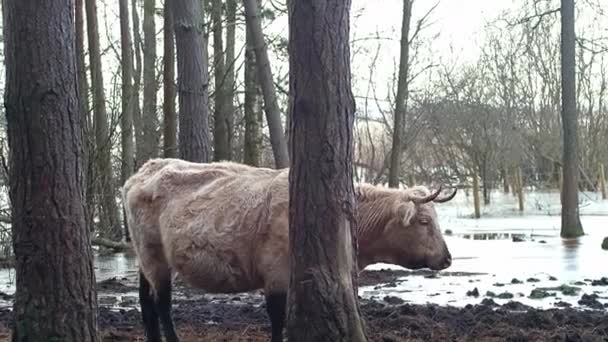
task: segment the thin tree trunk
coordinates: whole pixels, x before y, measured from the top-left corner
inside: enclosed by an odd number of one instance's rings
[[[575,17],[574,0],[561,0],[561,71],[562,107],[561,114],[563,130],[563,178],[562,201],[562,213],[561,236],[565,238],[575,238],[584,234],[579,214],[578,197],[578,141],[577,134],[578,126],[577,119],[575,63]]]
[[[85,59],[85,50],[84,43],[85,39],[84,28],[84,0],[75,0],[75,24],[77,65],[78,85],[79,96],[81,107],[81,112],[84,118],[84,137],[85,159],[84,163],[85,167],[85,183],[86,203],[85,207],[86,223],[88,231],[93,231],[94,223],[94,207],[95,203],[94,198],[95,190],[94,186],[95,176],[94,171],[95,151],[93,141],[90,137],[93,127],[90,114],[89,91]]]
[[[232,154],[234,147],[234,133],[235,131],[234,126],[235,108],[234,104],[235,98],[235,68],[236,60],[235,56],[236,32],[236,16],[237,4],[236,0],[226,0],[226,19],[227,23],[226,30],[226,52],[225,63],[226,67],[225,88],[225,101],[226,125],[228,133],[228,146],[231,159],[233,159]]]
[[[503,193],[508,195],[509,193],[509,188],[508,173],[506,168],[502,168],[500,172],[501,177],[503,185]]]
[[[229,145],[228,136],[227,118],[225,106],[226,102],[226,84],[225,79],[226,75],[225,68],[225,58],[223,48],[222,11],[222,0],[212,0],[213,45],[214,53],[213,57],[214,61],[214,79],[215,83],[214,96],[214,161],[226,160],[230,160],[230,155],[231,149]]]
[[[523,187],[524,187],[522,174],[521,167],[516,168],[516,177],[517,195],[518,199],[519,211],[523,212],[524,210],[524,198]]]
[[[12,341],[98,341],[97,328],[97,301],[90,236],[86,224],[84,201],[84,145],[83,136],[85,121],[79,96],[75,37],[74,4],[72,0],[45,1],[21,0],[3,2],[6,75],[5,110],[10,157],[10,176],[11,224],[17,284],[13,309]]]
[[[599,182],[600,190],[602,195],[602,199],[606,200],[607,199],[607,195],[605,179],[605,169],[603,164],[600,164],[599,171],[600,180]]]
[[[399,185],[399,180],[405,130],[405,119],[407,108],[408,93],[409,61],[409,34],[413,0],[403,0],[403,9],[401,39],[401,46],[397,94],[395,99],[396,105],[394,115],[393,137],[388,181],[390,187],[397,188]]]
[[[197,162],[210,162],[211,156],[208,121],[208,76],[207,61],[204,51],[206,40],[203,34],[203,23],[200,3],[196,0],[173,1],[172,11],[174,22],[177,58],[179,109],[179,155],[181,159]]]
[[[473,176],[473,188],[474,210],[474,217],[476,218],[480,218],[481,214],[480,201],[480,193],[479,178],[477,170],[477,168],[475,168]]]
[[[175,81],[175,45],[172,16],[170,2],[165,1],[164,8],[164,29],[163,27],[164,41],[163,72],[163,89],[164,93],[163,110],[164,116],[163,125],[163,144],[164,156],[167,158],[176,158],[178,154],[177,139],[177,117],[175,105],[176,96]]]
[[[482,163],[482,177],[484,205],[489,205],[491,201],[491,183],[489,178],[487,162],[487,160],[484,156]]]
[[[121,125],[121,143],[122,147],[121,162],[121,184],[124,184],[128,178],[133,173],[135,164],[134,151],[133,124],[132,116],[133,112],[132,82],[133,64],[131,35],[129,24],[129,8],[128,0],[119,0],[119,9],[121,36],[122,82],[122,102]],[[123,218],[124,234],[127,241],[130,241],[129,232],[125,215],[123,213]]]
[[[352,176],[354,103],[351,87],[349,36],[349,24],[350,0],[288,1],[289,29],[290,93],[293,97],[291,134],[292,138],[289,190],[290,262],[291,267],[288,298],[288,341],[366,341],[357,298],[357,273],[356,209]],[[310,50],[322,52],[310,54]]]
[[[157,56],[156,51],[155,0],[144,0],[144,14],[143,27],[144,39],[143,62],[143,109],[142,114],[143,140],[141,157],[140,162],[143,163],[149,159],[157,157],[160,137],[159,122],[157,112],[157,95],[156,60]]]
[[[140,99],[142,74],[142,58],[141,54],[142,44],[142,39],[140,31],[140,22],[138,12],[138,0],[132,0],[132,12],[134,51],[135,60],[133,74],[133,100],[134,104],[133,121],[134,132],[136,148],[136,168],[142,165],[142,154],[144,150],[143,125]]]
[[[98,189],[101,198],[99,202],[99,209],[101,225],[100,232],[106,238],[118,241],[122,235],[115,193],[115,186],[111,160],[111,140],[109,134],[105,95],[103,86],[102,65],[99,41],[96,0],[85,0],[87,23],[91,77],[92,81],[94,104],[95,137],[97,154]]]
[[[246,29],[246,43],[245,60],[244,81],[245,85],[244,112],[245,129],[244,144],[244,163],[255,166],[260,166],[260,129],[258,119],[257,103],[258,99],[258,84],[256,76],[255,53],[250,31],[247,27]]]
[[[264,100],[264,104],[270,137],[271,144],[275,160],[275,166],[278,168],[284,168],[289,166],[289,156],[286,141],[282,127],[281,116],[277,101],[275,87],[266,45],[262,29],[260,15],[260,9],[257,0],[244,0],[245,13],[247,26],[251,31],[252,39],[256,56],[256,63],[258,70],[258,76],[262,89]]]

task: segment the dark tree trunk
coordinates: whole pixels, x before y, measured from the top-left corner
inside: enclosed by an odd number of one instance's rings
[[[486,156],[485,158],[484,156],[481,167],[481,174],[483,187],[483,191],[484,205],[489,205],[491,201],[491,197],[492,183],[490,179],[490,173],[488,169],[488,164]]]
[[[209,140],[208,113],[208,76],[207,61],[204,51],[206,40],[203,34],[203,23],[200,3],[196,0],[173,1],[172,10],[174,21],[177,57],[179,106],[179,156],[183,159],[196,162],[209,162],[211,155]]]
[[[133,111],[132,90],[133,64],[131,34],[129,28],[129,15],[128,0],[119,0],[119,9],[121,36],[122,81],[122,100],[121,129],[122,158],[121,159],[121,184],[124,183],[134,170],[134,151],[133,128],[132,115]]]
[[[88,132],[92,127],[92,122],[90,116],[90,105],[88,95],[89,91],[86,70],[84,39],[85,41],[84,26],[84,0],[75,0],[75,18],[76,46],[77,64],[78,88],[83,116],[85,117],[85,132]]]
[[[352,177],[354,102],[351,86],[349,39],[349,24],[350,0],[289,1],[290,93],[293,97],[291,110],[292,116],[291,132],[292,140],[289,186],[290,263],[291,268],[288,298],[288,341],[367,341],[357,300],[356,225],[356,207]]]
[[[94,171],[94,159],[95,161],[93,140],[89,136],[92,131],[92,122],[90,114],[89,91],[85,59],[85,50],[84,43],[85,39],[84,28],[84,0],[75,0],[75,24],[77,65],[78,85],[78,90],[81,107],[81,111],[85,119],[84,126],[85,133],[83,142],[85,150],[85,174],[86,204],[85,206],[86,224],[88,230],[92,232],[94,225],[93,221],[94,213],[94,193],[95,195],[94,182],[95,178]]]
[[[111,141],[108,126],[105,95],[103,84],[101,54],[99,41],[96,0],[85,0],[88,33],[90,65],[92,84],[93,90],[96,152],[98,188],[100,197],[99,204],[100,217],[101,225],[100,232],[106,238],[117,241],[121,239],[122,233],[119,221],[118,207],[116,202],[114,176],[113,176],[111,160]]]
[[[215,83],[214,96],[214,161],[226,160],[230,160],[231,149],[229,145],[228,136],[227,118],[225,106],[226,102],[225,59],[223,48],[222,11],[222,0],[213,0],[212,8],[213,42],[214,56],[213,54],[214,66],[214,79]]]
[[[121,158],[121,184],[124,184],[134,170],[135,161],[134,154],[133,122],[132,118],[133,112],[132,80],[133,64],[131,34],[129,28],[129,9],[128,0],[119,0],[119,13],[120,19],[121,41],[122,77],[122,91],[121,136],[122,153]],[[130,241],[129,232],[127,225],[126,216],[123,215],[124,234],[127,241]]]
[[[502,178],[503,189],[503,193],[508,195],[509,193],[509,188],[508,173],[506,170],[506,168],[502,168],[500,172],[501,180]]]
[[[228,134],[228,139],[229,149],[232,154],[234,147],[234,115],[235,109],[234,105],[235,89],[235,68],[236,60],[235,56],[236,32],[236,16],[237,4],[236,0],[226,0],[226,19],[227,23],[226,30],[226,54],[225,61],[226,65],[225,90],[225,103],[226,123]],[[235,159],[234,158],[231,154],[231,159]]]
[[[250,31],[249,28],[246,28],[246,41],[245,62],[244,79],[245,87],[244,110],[245,131],[244,142],[244,163],[255,166],[260,166],[260,130],[258,118],[257,104],[258,100],[258,84],[256,76],[255,53]]]
[[[578,154],[577,121],[575,66],[575,29],[574,0],[561,0],[561,56],[562,108],[561,112],[563,131],[563,184],[561,197],[562,203],[562,213],[561,236],[567,238],[574,238],[584,234],[579,215],[578,198]]]
[[[144,14],[143,27],[144,39],[143,62],[143,107],[142,116],[143,138],[141,158],[140,161],[142,164],[149,159],[157,157],[160,137],[159,122],[157,112],[157,92],[156,63],[156,38],[155,13],[155,0],[144,0]]]
[[[142,72],[142,58],[141,54],[142,44],[142,39],[140,29],[140,22],[138,12],[138,0],[132,0],[132,12],[134,51],[134,56],[135,60],[133,72],[133,100],[134,104],[133,121],[134,132],[136,148],[136,168],[142,165],[142,154],[144,150],[143,125],[140,99]]]
[[[261,25],[260,10],[257,0],[244,0],[245,13],[247,26],[250,31],[256,56],[256,63],[258,70],[258,77],[262,89],[264,100],[264,107],[266,114],[271,143],[275,160],[275,166],[278,168],[284,168],[289,166],[289,156],[285,136],[283,131],[280,112],[277,101],[275,87],[266,45]]]
[[[176,158],[178,154],[177,151],[177,117],[175,105],[176,94],[175,85],[175,46],[172,16],[170,2],[165,1],[164,8],[164,29],[163,27],[164,41],[163,72],[163,89],[164,93],[163,110],[164,114],[163,127],[163,144],[164,156],[168,158]]]
[[[399,71],[396,100],[395,98],[396,105],[394,115],[393,137],[388,182],[390,187],[397,188],[399,185],[399,180],[401,164],[401,159],[403,151],[405,128],[405,118],[407,109],[409,66],[409,33],[412,9],[413,0],[403,0],[403,9],[401,39],[401,45]]]
[[[10,197],[12,208],[12,234],[16,273],[16,289],[14,305],[12,342],[49,341],[97,341],[97,301],[89,232],[86,228],[84,178],[84,145],[83,136],[85,121],[79,98],[75,43],[74,2],[70,0],[46,1],[21,0],[3,2],[6,74],[5,108],[10,156]]]

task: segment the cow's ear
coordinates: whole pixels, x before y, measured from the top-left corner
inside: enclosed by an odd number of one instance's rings
[[[407,227],[411,225],[416,213],[416,206],[411,202],[402,202],[398,204],[397,209],[396,211],[398,216],[402,221],[403,225]]]

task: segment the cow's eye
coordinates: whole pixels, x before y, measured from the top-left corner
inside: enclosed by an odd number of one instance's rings
[[[426,218],[422,217],[424,218],[420,218],[419,217],[418,222],[423,225],[428,225],[429,223],[429,222],[428,218]]]

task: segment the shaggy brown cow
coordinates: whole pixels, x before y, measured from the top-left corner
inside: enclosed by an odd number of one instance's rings
[[[253,167],[230,162],[199,164],[176,159],[155,159],[147,162],[124,184],[123,199],[129,228],[140,268],[140,300],[147,341],[161,341],[159,319],[167,341],[178,341],[171,317],[171,280],[174,272],[190,285],[212,293],[232,293],[263,289],[272,326],[272,341],[281,341],[285,314],[285,301],[289,278],[288,251],[288,169],[277,170]],[[356,187],[358,208],[359,270],[375,262],[393,263],[411,269],[427,267],[438,271],[451,265],[451,256],[438,226],[436,213],[432,202],[445,202],[454,197],[455,193],[443,199],[438,198],[439,190],[432,194],[424,187],[403,190],[389,189],[363,184]]]

